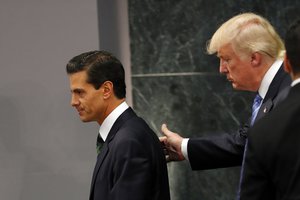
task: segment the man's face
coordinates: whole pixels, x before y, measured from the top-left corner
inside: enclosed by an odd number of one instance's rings
[[[104,118],[105,112],[105,103],[103,99],[103,88],[101,87],[97,90],[95,89],[93,85],[86,82],[87,78],[87,74],[86,71],[82,71],[69,75],[70,83],[70,87],[72,96],[71,100],[71,104],[78,112],[80,119],[84,122],[97,121],[98,123],[103,121],[105,117]]]
[[[239,90],[243,90],[252,91],[256,89],[253,88],[253,84],[255,80],[253,76],[253,72],[251,64],[251,56],[241,59],[233,50],[231,46],[232,45],[224,45],[224,46],[220,48],[218,52],[218,56],[220,60],[220,65],[219,69],[220,73],[226,75],[228,81],[231,82],[233,88]]]

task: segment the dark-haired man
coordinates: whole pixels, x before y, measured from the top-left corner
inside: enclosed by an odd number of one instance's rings
[[[110,200],[166,200],[170,199],[169,186],[166,162],[163,151],[157,136],[148,126],[143,119],[139,118],[127,104],[125,100],[126,91],[124,70],[122,65],[118,59],[114,57],[111,53],[103,51],[90,51],[76,56],[70,60],[66,67],[67,73],[69,76],[72,96],[71,105],[77,110],[81,120],[84,122],[96,121],[100,125],[99,134],[97,140],[98,156],[92,180],[90,195],[90,200],[97,200],[101,199]]]

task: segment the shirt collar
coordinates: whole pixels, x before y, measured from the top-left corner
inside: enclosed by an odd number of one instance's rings
[[[293,81],[291,85],[292,87],[295,86],[295,85],[300,83],[300,78],[298,78],[294,80]]]
[[[105,141],[108,135],[108,134],[112,127],[115,122],[120,115],[129,107],[127,103],[125,101],[122,103],[113,110],[105,119],[101,125],[99,129],[99,133],[102,139]]]
[[[275,76],[281,66],[283,62],[283,60],[276,60],[268,70],[264,76],[261,84],[258,91],[259,95],[264,99],[271,83]]]

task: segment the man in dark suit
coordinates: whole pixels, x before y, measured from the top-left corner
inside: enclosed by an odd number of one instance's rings
[[[69,77],[72,96],[71,104],[77,110],[81,120],[84,122],[96,121],[100,126],[97,144],[99,153],[93,175],[90,193],[90,200],[165,200],[170,200],[168,176],[165,157],[157,135],[150,129],[143,119],[138,117],[125,101],[125,97],[126,91],[124,70],[122,65],[119,60],[109,53],[104,51],[90,51],[76,56],[70,60],[66,67]]]
[[[242,180],[240,198],[242,200],[257,200],[261,199],[265,200],[294,199],[292,200],[300,199],[300,109],[300,22],[298,19],[288,30],[285,38],[286,54],[284,62],[285,69],[291,76],[293,80],[291,89],[285,100],[270,114],[261,120],[252,127],[249,132],[248,143],[245,156],[244,171],[242,175]]]
[[[280,101],[285,98],[289,88],[291,80],[288,74],[284,72],[282,65],[284,48],[283,42],[270,23],[264,18],[253,13],[244,13],[233,17],[221,25],[219,29],[215,32],[208,45],[207,50],[210,55],[216,53],[220,60],[220,73],[226,75],[227,79],[231,82],[234,89],[254,92],[260,96],[260,109],[249,120],[243,127],[239,128],[237,132],[232,134],[222,133],[214,137],[209,136],[200,138],[182,138],[179,134],[169,131],[165,124],[162,125],[162,132],[166,135],[160,138],[166,151],[167,161],[181,161],[187,159],[193,170],[197,170],[239,166],[242,164],[244,149],[249,127],[256,121],[270,112],[277,106]]]

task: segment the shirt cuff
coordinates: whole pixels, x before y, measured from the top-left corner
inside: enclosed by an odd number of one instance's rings
[[[188,142],[189,138],[184,138],[181,144],[181,150],[183,155],[185,159],[189,161],[187,148],[188,144]]]

